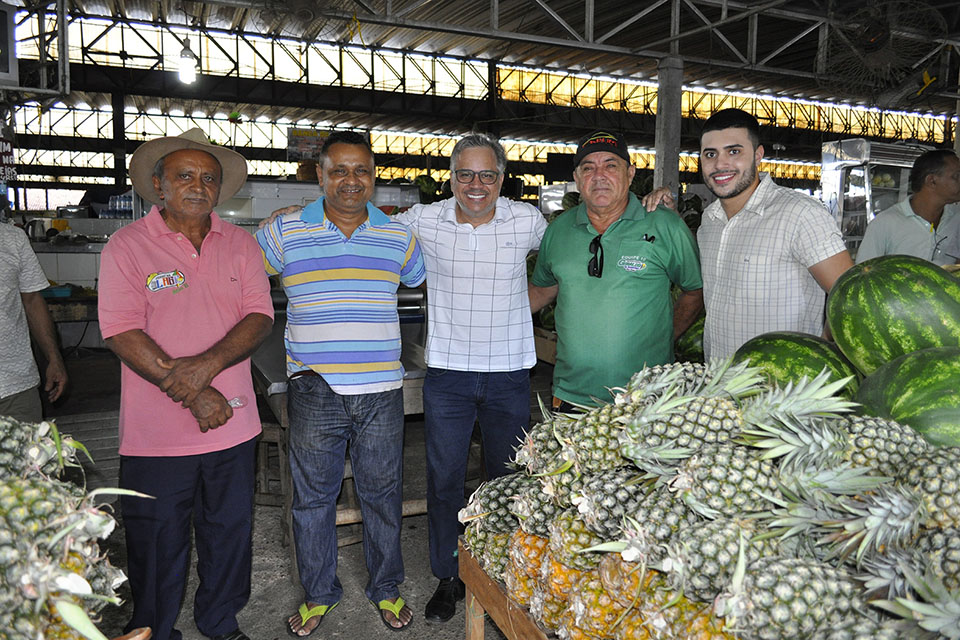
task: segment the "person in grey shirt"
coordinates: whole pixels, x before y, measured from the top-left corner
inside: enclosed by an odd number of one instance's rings
[[[932,150],[918,157],[910,171],[911,196],[878,214],[868,225],[855,257],[858,264],[874,257],[893,254],[903,254],[918,257],[940,265],[957,263],[960,259],[960,209],[953,204],[960,201],[960,160],[952,150]]]
[[[25,233],[20,229],[8,224],[0,224],[0,302],[0,397],[0,416],[10,416],[22,421],[39,422],[42,418],[42,405],[38,390],[40,382],[39,372],[31,350],[31,336],[47,361],[44,378],[44,388],[51,403],[59,398],[67,383],[67,371],[58,347],[56,330],[45,301],[40,292],[49,285]]]

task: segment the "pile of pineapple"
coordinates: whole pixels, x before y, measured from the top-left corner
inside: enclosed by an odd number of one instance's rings
[[[502,582],[511,598],[526,607],[544,629],[564,639],[800,638],[822,640],[960,637],[960,448],[933,448],[911,429],[894,422],[851,415],[854,405],[836,394],[848,380],[829,382],[828,373],[784,388],[770,387],[752,367],[727,361],[701,365],[686,363],[643,369],[608,404],[572,415],[544,413],[544,421],[531,429],[515,455],[518,472],[481,484],[461,513],[467,546],[488,575]]]
[[[0,416],[0,640],[45,640],[103,638],[90,620],[106,603],[118,603],[115,590],[126,578],[100,552],[97,540],[108,536],[116,524],[112,517],[94,505],[95,494],[87,494],[75,485],[57,479],[66,465],[76,465],[76,454],[84,448],[68,437],[61,437],[52,423],[31,424]]]

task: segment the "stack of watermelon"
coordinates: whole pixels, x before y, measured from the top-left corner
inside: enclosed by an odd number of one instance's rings
[[[934,445],[960,446],[960,278],[922,259],[900,255],[874,258],[853,267],[836,282],[827,300],[827,317],[832,334],[842,352],[865,377],[855,397],[865,414],[889,418],[912,426]]]
[[[745,343],[737,353],[737,360],[748,359],[765,372],[772,382],[782,384],[818,374],[825,366],[833,372],[834,380],[854,375],[844,392],[862,405],[861,413],[891,419],[912,426],[934,445],[960,446],[960,278],[923,259],[900,255],[876,257],[853,267],[837,280],[827,300],[827,320],[836,345],[816,336],[790,332],[766,333]]]

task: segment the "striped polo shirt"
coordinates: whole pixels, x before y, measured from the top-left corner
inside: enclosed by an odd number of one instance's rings
[[[400,362],[401,343],[397,307],[397,290],[400,283],[413,287],[425,281],[425,268],[419,247],[412,233],[371,204],[367,205],[368,218],[348,238],[326,218],[321,198],[300,211],[279,217],[256,233],[268,274],[280,275],[288,299],[285,343],[288,375],[310,369],[321,375],[336,393],[350,395],[380,392],[401,387],[403,372]]]

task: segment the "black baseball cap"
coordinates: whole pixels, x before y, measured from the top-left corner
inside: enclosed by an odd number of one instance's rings
[[[626,142],[623,136],[615,134],[602,130],[598,130],[581,139],[578,144],[577,150],[574,159],[574,167],[577,167],[588,154],[600,151],[606,151],[614,154],[626,160],[628,164],[631,162]]]

